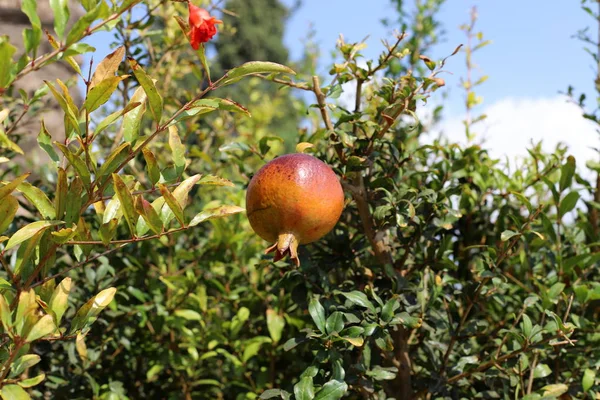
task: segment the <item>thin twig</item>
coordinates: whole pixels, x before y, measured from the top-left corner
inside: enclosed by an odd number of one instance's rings
[[[136,237],[129,239],[118,240],[110,241],[109,244],[122,244],[135,243],[155,239],[159,238],[163,236],[167,236],[179,232],[184,231],[190,228],[190,226],[186,226],[174,229],[162,233],[149,236],[140,237]],[[69,241],[63,244],[68,245],[104,245],[103,241],[97,241],[93,240],[87,241],[83,241]]]

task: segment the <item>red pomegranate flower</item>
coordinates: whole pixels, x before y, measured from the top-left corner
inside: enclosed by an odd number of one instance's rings
[[[217,33],[216,24],[221,24],[222,22],[209,14],[208,11],[202,8],[195,6],[189,2],[189,22],[191,29],[189,34],[192,47],[196,50],[200,47],[200,43],[208,42]]]

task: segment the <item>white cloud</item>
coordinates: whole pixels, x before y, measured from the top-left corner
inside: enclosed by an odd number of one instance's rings
[[[483,143],[483,147],[489,150],[492,157],[497,158],[503,158],[508,157],[512,162],[517,158],[528,156],[527,149],[531,147],[532,141],[536,143],[542,140],[542,147],[545,151],[552,152],[560,142],[568,146],[568,154],[575,155],[579,166],[583,166],[587,160],[599,158],[593,147],[600,147],[600,138],[593,123],[582,117],[580,108],[576,105],[568,102],[565,96],[556,96],[551,98],[505,98],[484,108],[480,112],[487,115],[487,119],[475,125],[473,130],[478,133],[475,139],[476,143]],[[454,116],[445,119],[428,137],[432,139],[441,133],[453,142],[466,143],[463,121],[465,115]]]

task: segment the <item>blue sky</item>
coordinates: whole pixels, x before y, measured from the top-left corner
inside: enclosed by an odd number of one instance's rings
[[[584,53],[581,43],[571,37],[578,30],[594,22],[579,8],[579,1],[507,0],[495,1],[447,0],[439,17],[447,33],[443,43],[436,47],[434,57],[442,57],[450,53],[459,43],[465,43],[465,34],[457,28],[468,20],[471,7],[477,5],[479,17],[478,27],[493,44],[476,53],[475,60],[483,73],[491,78],[481,87],[480,92],[487,102],[494,102],[507,96],[526,96],[530,97],[551,96],[571,84],[580,89],[593,89],[593,72],[591,58]],[[332,49],[340,32],[349,41],[358,41],[370,34],[368,49],[363,52],[369,57],[376,57],[382,49],[379,39],[391,37],[391,30],[385,28],[380,22],[384,17],[393,18],[395,11],[388,0],[374,0],[367,7],[364,0],[303,0],[303,6],[289,21],[286,34],[286,42],[292,51],[292,55],[298,56],[301,49],[300,41],[306,34],[310,23],[314,24],[318,40],[323,50]],[[459,78],[464,72],[464,57],[458,55],[448,61],[446,69],[455,75],[445,75],[449,90],[456,93]],[[460,100],[459,96],[452,95],[452,100]],[[292,4],[294,0],[286,0],[286,4]]]
[[[594,99],[594,68],[592,59],[583,51],[583,44],[572,37],[580,29],[591,24],[591,34],[596,35],[597,29],[592,20],[579,6],[580,1],[509,0],[497,1],[447,0],[439,16],[446,33],[443,42],[433,50],[432,58],[438,59],[451,53],[458,44],[465,43],[465,35],[457,26],[468,22],[471,6],[477,6],[479,18],[477,26],[492,43],[474,55],[481,74],[489,75],[489,80],[477,89],[477,94],[483,96],[484,104],[476,111],[488,114],[488,120],[477,129],[481,131],[477,141],[484,141],[496,156],[506,155],[513,157],[526,154],[526,148],[531,140],[544,140],[546,150],[552,150],[558,142],[566,142],[577,156],[587,159],[597,156],[590,146],[597,146],[598,136],[590,123],[581,119],[580,110],[557,94],[569,85],[588,94],[588,99]],[[331,63],[330,51],[334,48],[339,34],[343,34],[347,41],[358,41],[369,35],[365,57],[376,58],[382,50],[381,38],[391,38],[393,27],[385,28],[380,21],[386,17],[393,19],[396,13],[389,0],[303,0],[303,5],[287,22],[285,40],[294,59],[302,53],[302,42],[312,26],[316,32],[316,40],[321,47],[323,68]],[[453,140],[462,141],[464,134],[460,121],[464,118],[463,93],[458,80],[465,73],[464,56],[460,53],[447,62],[445,69],[453,74],[444,75],[448,97],[445,103],[445,121],[434,134],[441,132]],[[107,32],[92,36],[88,42],[97,47],[96,63],[106,54],[112,37]],[[282,0],[290,6],[296,0]]]
[[[593,124],[581,118],[581,110],[558,94],[571,84],[578,92],[585,92],[593,107],[595,69],[592,58],[584,52],[582,43],[573,37],[577,31],[591,25],[590,35],[595,36],[598,29],[594,22],[580,7],[580,1],[507,0],[501,1],[447,0],[438,17],[446,32],[443,42],[436,47],[430,57],[438,59],[450,54],[457,45],[465,42],[465,34],[457,27],[469,21],[470,8],[477,5],[478,17],[477,28],[493,43],[475,54],[475,61],[480,69],[475,73],[489,75],[489,79],[477,89],[477,94],[483,96],[484,102],[474,113],[487,113],[488,119],[474,129],[478,134],[476,141],[484,144],[495,157],[506,157],[512,161],[527,154],[526,148],[533,142],[542,141],[545,150],[552,151],[558,143],[566,144],[582,166],[586,160],[599,157],[593,147],[600,147],[599,137]],[[341,32],[348,41],[357,41],[369,35],[368,49],[363,52],[367,57],[376,57],[382,49],[380,38],[390,37],[392,27],[386,29],[380,22],[384,17],[393,18],[395,12],[388,0],[371,1],[367,7],[364,0],[304,0],[302,8],[290,19],[285,41],[292,50],[292,55],[299,55],[301,38],[305,37],[311,23],[316,31],[317,39],[326,57],[334,46],[337,37]],[[435,138],[440,132],[454,141],[465,142],[462,121],[464,117],[463,93],[458,80],[466,73],[464,55],[460,53],[448,61],[445,69],[453,74],[444,75],[448,95],[444,109],[445,120],[430,135]],[[289,5],[294,0],[286,0]]]

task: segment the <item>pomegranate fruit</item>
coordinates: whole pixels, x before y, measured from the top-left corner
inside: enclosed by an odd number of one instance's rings
[[[308,154],[297,153],[280,156],[265,165],[252,177],[247,190],[246,199],[247,216],[254,231],[262,238],[274,244],[266,250],[266,254],[275,251],[274,262],[289,254],[292,260],[299,266],[297,251],[298,245],[314,242],[332,230],[340,217],[344,204],[344,194],[338,178],[331,168],[320,160]]]

